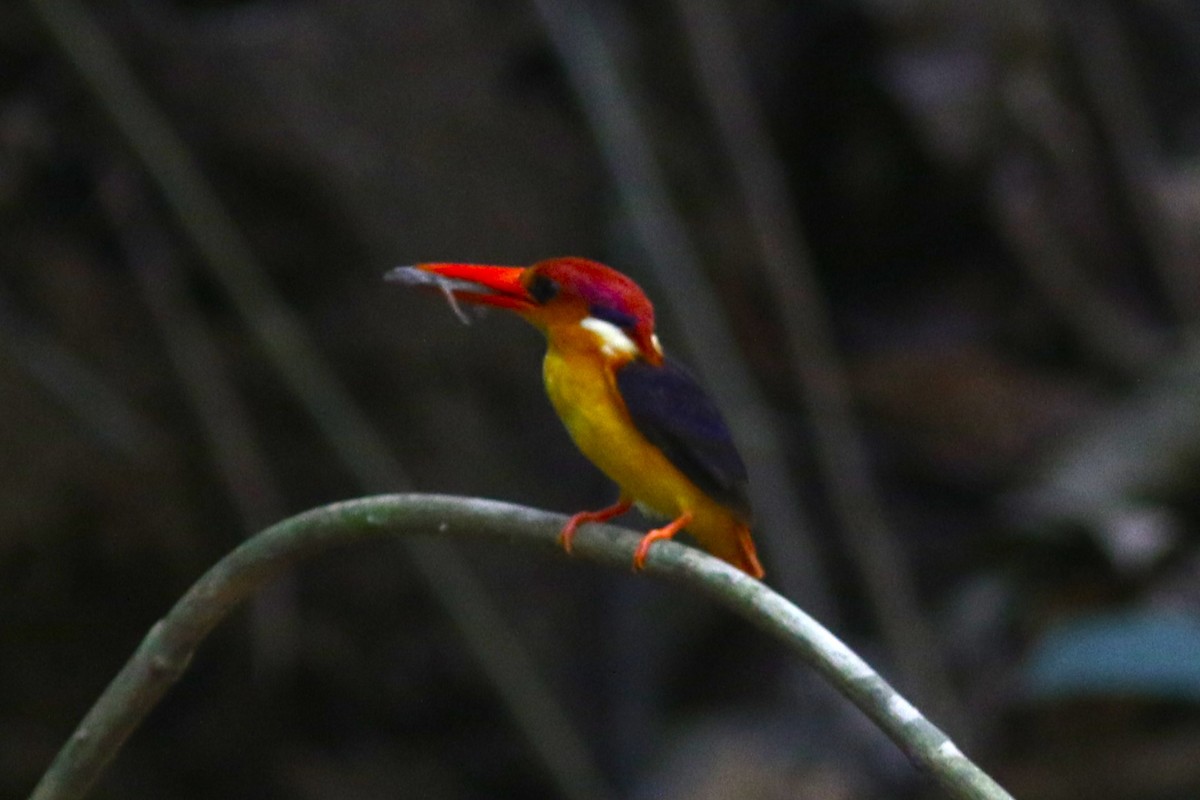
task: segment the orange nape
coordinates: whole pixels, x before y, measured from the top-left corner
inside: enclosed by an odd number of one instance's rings
[[[573,257],[544,260],[526,268],[459,263],[428,263],[394,269],[385,276],[389,281],[438,289],[453,302],[493,306],[512,311],[543,332],[548,344],[543,366],[543,382],[553,406],[580,451],[620,487],[620,500],[608,508],[577,513],[564,525],[558,540],[568,553],[579,526],[606,521],[629,510],[633,504],[673,521],[644,535],[632,560],[635,570],[643,569],[653,543],[685,531],[709,552],[759,579],[763,574],[750,533],[751,517],[746,470],[720,411],[688,371],[666,356],[655,332],[654,308],[636,282],[599,262]]]

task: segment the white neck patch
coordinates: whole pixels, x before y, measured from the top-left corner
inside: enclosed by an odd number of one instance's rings
[[[615,325],[607,321],[591,316],[585,318],[579,323],[581,327],[597,336],[600,342],[601,352],[607,357],[632,357],[638,355],[638,349],[635,343],[625,332]]]

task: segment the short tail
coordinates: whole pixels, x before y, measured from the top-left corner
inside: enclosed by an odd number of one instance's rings
[[[764,576],[764,570],[758,558],[748,524],[735,518],[730,514],[718,516],[715,520],[711,516],[703,520],[707,524],[701,528],[684,528],[694,536],[697,542],[712,555],[727,562],[743,571],[752,577],[760,579]]]
[[[756,579],[764,578],[765,573],[757,555],[750,533],[749,525],[739,524],[736,529],[737,539],[737,548],[735,557],[726,559],[731,563]]]

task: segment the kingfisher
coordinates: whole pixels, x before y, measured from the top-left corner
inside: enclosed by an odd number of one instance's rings
[[[440,289],[460,317],[467,321],[458,303],[497,307],[514,313],[542,331],[547,341],[542,374],[547,395],[576,445],[620,489],[617,501],[609,507],[575,513],[562,528],[557,541],[570,554],[575,533],[583,523],[608,521],[636,506],[651,516],[669,521],[644,535],[635,552],[633,569],[642,570],[651,545],[685,530],[706,550],[758,579],[764,574],[749,531],[752,519],[745,466],[720,411],[694,377],[676,361],[666,357],[655,331],[655,314],[650,300],[632,279],[605,264],[579,257],[558,257],[522,267],[459,263],[427,263],[395,268],[385,275],[386,281]]]

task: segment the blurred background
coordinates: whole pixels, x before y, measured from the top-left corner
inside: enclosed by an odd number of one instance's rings
[[[1200,7],[1184,0],[957,2],[948,0],[335,2],[267,0],[24,0],[0,5],[0,796],[23,797],[145,632],[200,573],[252,532],[315,505],[381,491],[461,492],[566,512],[608,504],[614,488],[574,450],[541,391],[539,335],[499,313],[463,328],[441,300],[381,283],[388,267],[434,259],[521,265],[573,253],[625,270],[656,300],[662,341],[701,374],[727,415],[749,461],[766,579],[846,639],[1019,798],[1194,798],[1200,795],[1200,344]],[[300,567],[217,630],[95,789],[95,798],[924,798],[938,795],[879,733],[781,646],[719,607],[670,585],[499,544],[374,542],[323,555]]]

